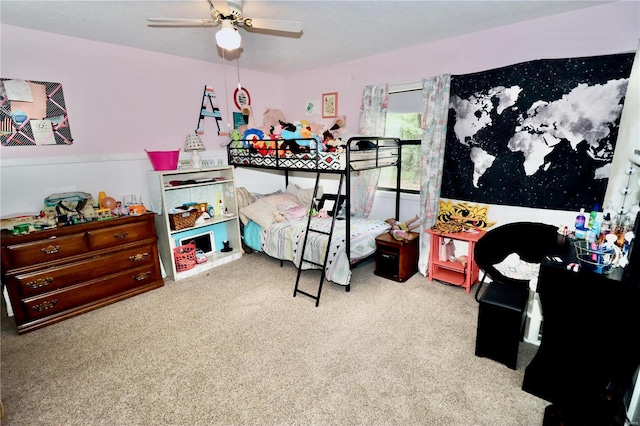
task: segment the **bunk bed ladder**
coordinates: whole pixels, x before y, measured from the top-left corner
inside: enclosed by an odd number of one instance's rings
[[[326,267],[328,259],[335,222],[339,211],[339,200],[345,175],[341,173],[338,187],[336,200],[333,207],[332,218],[329,232],[311,228],[312,217],[309,213],[306,231],[303,240],[300,264],[298,268],[295,286],[293,296],[294,297],[299,293],[309,297],[316,301],[315,306],[318,307],[322,288],[326,274]],[[306,262],[321,267],[321,274],[318,289],[316,295],[309,293],[299,289],[300,278],[303,271],[302,266],[303,262]],[[305,253],[307,246],[307,238],[311,232],[321,234],[327,235],[327,244],[323,262],[319,263],[305,258]],[[312,203],[315,202],[319,185],[321,173],[317,172],[313,198]],[[318,269],[310,269],[306,271],[313,271]],[[312,204],[311,208],[315,207]]]

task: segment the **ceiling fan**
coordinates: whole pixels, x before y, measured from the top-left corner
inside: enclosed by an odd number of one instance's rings
[[[266,30],[268,31],[298,33],[302,32],[302,24],[296,21],[292,21],[257,18],[248,18],[243,15],[243,0],[233,0],[218,2],[217,8],[211,0],[207,0],[210,6],[210,18],[194,19],[147,18],[151,26],[212,26],[221,25],[221,29],[216,34],[216,41],[218,46],[226,50],[232,50],[240,48],[241,38],[236,26]]]

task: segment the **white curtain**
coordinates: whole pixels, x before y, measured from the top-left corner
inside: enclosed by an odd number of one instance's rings
[[[365,86],[363,90],[359,123],[359,134],[365,136],[384,136],[388,101],[388,84],[380,85]],[[372,207],[380,174],[380,169],[373,169],[352,173],[351,190],[351,215],[357,217],[368,217]]]
[[[420,273],[426,276],[428,268],[430,245],[430,235],[424,231],[432,226],[436,222],[441,187],[448,117],[451,74],[445,74],[423,80],[422,85],[424,111],[422,126],[424,132],[421,139],[421,166],[420,215],[421,221],[420,246],[418,268]]]

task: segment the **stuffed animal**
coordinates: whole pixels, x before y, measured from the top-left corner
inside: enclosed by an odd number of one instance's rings
[[[327,219],[330,217],[327,210],[323,208],[319,211],[314,211],[313,217],[323,218]]]
[[[345,129],[346,120],[346,116],[340,116],[339,118],[338,116],[330,126],[328,130],[331,132],[334,137],[334,138],[338,138],[342,133]]]
[[[277,139],[282,131],[282,127],[281,122],[286,122],[286,118],[280,109],[267,109],[264,114],[263,119],[263,125],[261,128],[265,134],[265,135],[269,135],[271,139]]]
[[[322,140],[323,150],[330,152],[342,152],[347,148],[343,141],[341,137],[343,131],[345,130],[346,118],[345,116],[340,116],[335,119],[329,127],[329,128],[322,133]]]
[[[309,152],[309,140],[301,140],[302,137],[301,132],[301,126],[298,126],[292,123],[288,123],[280,121],[280,122],[283,127],[281,134],[281,138],[284,140],[282,144],[282,149],[289,149],[293,153]]]
[[[229,142],[223,143],[220,145],[223,147],[227,145],[229,145],[234,148],[237,148],[237,152],[242,152],[243,145],[242,144],[241,140],[243,136],[238,129],[233,129],[230,133],[229,135],[231,140]]]
[[[416,236],[410,232],[420,227],[418,215],[415,215],[415,217],[405,222],[401,222],[397,221],[393,218],[390,218],[384,221],[392,226],[389,232],[395,239],[400,240],[411,240]]]
[[[263,133],[261,139],[277,139],[285,125],[295,131],[295,126],[291,123],[287,123],[284,113],[278,109],[266,109],[266,110],[263,116],[263,124],[260,126],[256,123],[252,109],[247,106],[243,106],[242,111],[243,119],[246,124],[241,126],[237,129],[243,135],[249,130],[251,135],[258,134],[257,130]]]
[[[249,152],[254,153],[254,154],[258,152],[256,148],[260,143],[264,137],[264,133],[260,130],[255,128],[250,128],[252,129],[247,129],[244,133],[243,137],[245,141],[249,148]]]
[[[334,138],[333,134],[327,129],[323,134],[323,139],[322,143],[324,151],[331,152],[343,152],[346,148],[346,144],[343,143],[342,138],[338,137],[339,138]]]

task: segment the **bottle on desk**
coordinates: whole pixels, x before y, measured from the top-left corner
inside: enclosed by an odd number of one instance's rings
[[[596,204],[591,212],[590,212],[586,226],[586,234],[585,239],[590,243],[594,242],[598,240],[600,236],[600,224],[601,224],[598,220],[598,216],[599,204]]]
[[[600,245],[606,241],[606,235],[607,235],[612,232],[611,227],[611,217],[610,213],[606,213],[603,218],[600,229],[599,241]]]
[[[585,226],[586,218],[584,212],[584,208],[581,208],[579,213],[576,217],[575,224],[575,234],[576,238],[582,239],[585,238],[586,234],[586,230]]]
[[[587,225],[587,229],[592,229],[594,225],[597,220],[597,217],[599,209],[599,204],[595,204],[594,209],[590,212],[588,221]]]
[[[601,231],[601,222],[597,219],[596,219],[588,230],[587,233],[587,241],[591,243],[591,242],[595,242],[599,240]]]

